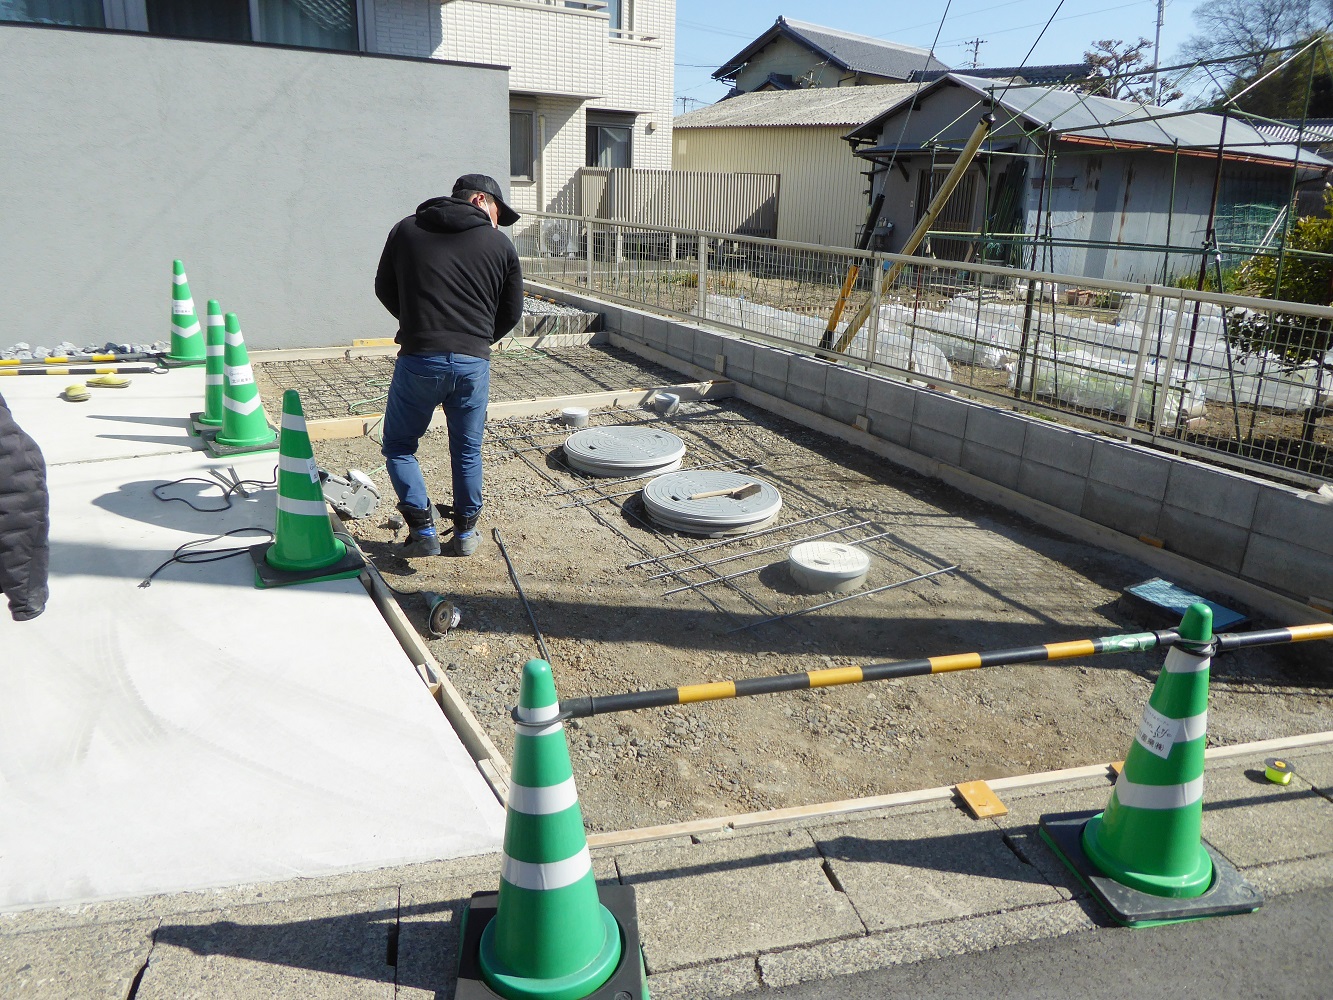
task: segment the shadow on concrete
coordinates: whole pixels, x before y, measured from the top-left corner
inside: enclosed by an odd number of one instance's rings
[[[309,970],[433,993],[437,1000],[452,1000],[456,977],[460,930],[468,897],[457,897],[401,907],[281,923],[239,923],[227,920],[204,924],[164,924],[154,933],[154,946],[171,945],[205,957],[221,956],[288,968]],[[153,966],[148,966],[147,979],[151,981]]]
[[[122,415],[90,414],[88,419],[112,422],[128,423],[180,428],[187,436],[173,440],[185,441],[194,436],[190,432],[191,422],[188,417],[148,416]]]
[[[105,493],[93,500],[94,505],[108,512],[127,519],[192,533],[212,534],[236,526],[230,522],[241,520],[271,529],[276,517],[276,487],[273,481],[243,480],[248,497],[235,490],[227,497],[223,484],[209,476],[192,476],[174,480],[143,480],[122,484],[116,490]],[[225,511],[233,512],[225,525],[217,515]]]

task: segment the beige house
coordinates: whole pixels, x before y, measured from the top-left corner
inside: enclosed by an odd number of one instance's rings
[[[855,157],[844,135],[907,101],[920,89],[918,84],[890,84],[886,85],[744,93],[675,118],[673,126],[672,168],[678,170],[736,173],[776,173],[780,176],[777,218],[778,240],[833,246],[854,246],[864,225],[869,205],[868,163]]]

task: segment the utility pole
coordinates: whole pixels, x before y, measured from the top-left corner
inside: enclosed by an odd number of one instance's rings
[[[986,39],[974,38],[963,43],[965,47],[970,46],[972,50],[971,68],[977,68],[980,66],[978,56],[979,48],[982,44],[986,44]]]
[[[1152,98],[1154,106],[1160,103],[1160,95],[1158,67],[1160,66],[1160,41],[1162,28],[1164,24],[1164,13],[1166,0],[1157,0],[1157,9],[1156,30],[1154,48],[1154,57],[1152,79]]]

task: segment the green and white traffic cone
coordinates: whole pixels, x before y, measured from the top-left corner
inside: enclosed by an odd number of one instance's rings
[[[499,893],[474,895],[468,911],[455,1000],[499,995],[510,1000],[576,1000],[621,997],[646,998],[632,888],[617,886],[597,889],[550,666],[545,660],[532,659],[523,668],[507,811]]]
[[[206,441],[207,451],[216,457],[256,451],[272,450],[277,447],[277,435],[268,422],[264,412],[237,315],[226,312],[224,319],[224,348],[222,421],[219,431]]]
[[[344,579],[359,575],[364,567],[364,560],[355,548],[351,549],[334,535],[298,392],[288,389],[284,394],[280,437],[277,506],[274,541],[254,546],[250,550],[256,566],[256,586],[262,588],[323,580]]]
[[[218,428],[222,425],[225,338],[223,314],[218,300],[208,300],[205,333],[206,364],[205,371],[205,403],[203,411],[190,415],[196,430]]]
[[[1077,844],[1070,844],[1068,825],[1057,832],[1047,816],[1041,819],[1041,834],[1119,922],[1135,926],[1254,910],[1263,900],[1201,837],[1207,710],[1212,641],[1212,610],[1200,602],[1187,609],[1179,629],[1180,640],[1170,649],[1105,810],[1078,822]]]
[[[206,357],[204,341],[182,260],[173,260],[172,311],[169,360],[177,365],[194,365],[204,363]]]

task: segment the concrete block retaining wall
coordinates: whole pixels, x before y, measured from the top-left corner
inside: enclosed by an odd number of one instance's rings
[[[904,449],[904,458],[916,455],[1001,488],[984,498],[1003,502],[1015,494],[1135,539],[1158,539],[1168,551],[1240,580],[1304,603],[1313,598],[1325,606],[1333,599],[1333,496],[1304,491],[971,400],[681,323],[667,318],[551,289],[560,299],[605,314],[605,328],[679,362],[716,374]]]

